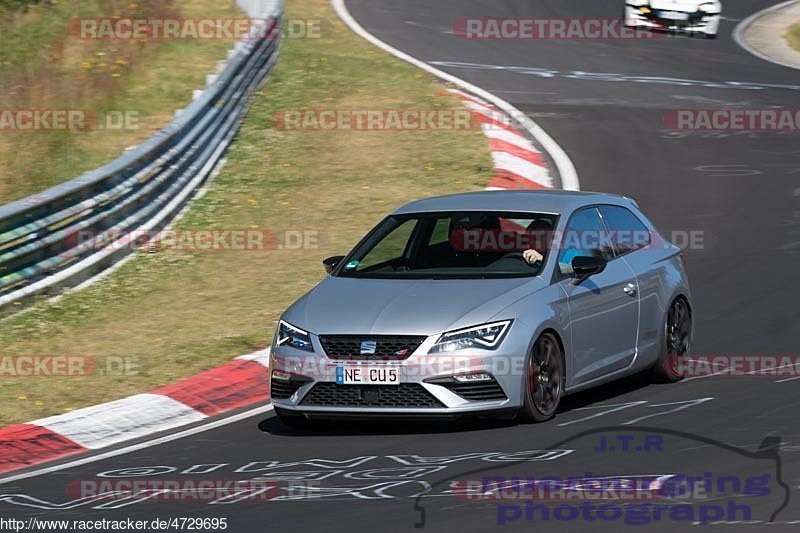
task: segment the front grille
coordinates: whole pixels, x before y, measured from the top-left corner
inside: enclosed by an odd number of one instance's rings
[[[674,19],[661,17],[659,11],[652,13],[647,17],[655,21],[664,26],[679,26],[694,25],[703,22],[704,14],[699,12],[691,13],[687,13],[689,18],[685,20]]]
[[[453,383],[441,384],[454,393],[469,401],[494,401],[508,399],[503,390],[495,380],[491,382],[459,383]]]
[[[301,404],[307,406],[332,407],[367,407],[390,408],[426,408],[445,407],[420,384],[404,383],[396,386],[374,385],[365,386],[357,385],[338,385],[334,383],[317,383],[304,397]]]
[[[288,399],[305,383],[302,381],[286,381],[273,379],[271,382],[271,387],[270,394],[273,399]]]
[[[408,358],[425,340],[426,336],[399,336],[337,335],[322,335],[320,340],[327,356],[332,359],[341,360],[402,360]],[[362,343],[371,341],[375,342],[375,349],[374,354],[362,354]]]

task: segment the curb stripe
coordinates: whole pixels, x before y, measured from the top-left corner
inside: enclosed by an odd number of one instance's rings
[[[269,400],[267,374],[265,367],[255,361],[237,360],[232,362],[170,385],[157,389],[153,393],[169,397],[202,413],[207,416],[212,416],[257,402]]]
[[[463,100],[462,104],[474,114],[479,114],[487,118],[496,120],[511,125],[511,123],[507,116],[495,109],[485,105],[477,104],[468,100]]]
[[[489,190],[509,190],[532,189],[546,189],[544,186],[508,171],[501,170],[497,170],[495,175],[490,181],[487,188]]]
[[[30,424],[21,424],[0,429],[0,473],[8,472],[43,462],[86,451],[87,449],[67,438],[51,431],[46,428]]]
[[[472,112],[472,114],[481,125],[483,129],[490,127],[502,129],[516,135],[522,135],[514,127],[503,120],[500,120],[495,117],[490,117],[478,112]]]
[[[125,441],[202,420],[205,415],[178,401],[168,397],[154,394],[141,394],[108,403],[96,405],[68,413],[31,422],[69,439],[84,447],[92,450],[106,447]]]
[[[497,170],[506,170],[547,188],[552,188],[552,183],[549,176],[548,169],[511,154],[503,152],[493,152],[492,154],[494,165]]]
[[[493,152],[499,152],[508,153],[541,167],[546,168],[546,164],[540,152],[528,150],[504,141],[497,139],[490,139],[490,147]]]
[[[459,96],[464,104],[481,124],[482,129],[489,141],[495,172],[494,176],[487,185],[486,190],[501,190],[544,189],[553,187],[553,181],[547,164],[541,152],[512,125],[511,117],[490,104],[460,90],[450,89],[449,91]]]
[[[262,351],[236,357],[235,360],[241,360],[257,362],[263,366],[268,368],[269,364],[270,350],[269,348]]]
[[[540,153],[528,139],[517,133],[501,128],[494,127],[489,125],[483,125],[482,128],[485,134],[489,139],[493,139],[505,142],[523,149],[538,153]]]
[[[450,92],[457,95],[464,100],[469,101],[482,106],[486,107],[490,107],[491,104],[480,98],[458,89],[451,88],[447,90]]]

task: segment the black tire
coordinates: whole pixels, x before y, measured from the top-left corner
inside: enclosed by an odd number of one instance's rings
[[[718,35],[719,34],[706,34],[706,38],[712,40],[717,39]]]
[[[682,297],[677,297],[670,306],[665,318],[661,345],[658,360],[652,369],[652,376],[654,381],[662,383],[680,382],[683,378],[680,368],[682,358],[688,354],[691,345],[692,323],[692,313],[687,301]]]
[[[308,423],[307,419],[302,415],[276,407],[274,409],[276,416],[285,426],[299,429],[307,427]]]
[[[564,355],[556,338],[552,333],[546,332],[538,338],[526,362],[526,372],[523,396],[523,405],[519,412],[518,418],[525,422],[543,422],[553,418],[562,398],[565,386],[565,370]]]

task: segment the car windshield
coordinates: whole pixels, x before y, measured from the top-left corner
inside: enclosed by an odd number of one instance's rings
[[[532,276],[538,275],[545,262],[558,215],[539,213],[462,212],[392,215],[379,224],[356,248],[346,259],[336,275],[349,278],[430,279],[494,278]],[[532,249],[539,253],[525,252]]]

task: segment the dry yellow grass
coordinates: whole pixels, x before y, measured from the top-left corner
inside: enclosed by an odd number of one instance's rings
[[[785,36],[791,46],[800,52],[800,21],[790,27],[789,30]]]
[[[61,2],[36,4],[26,11],[0,12],[0,109],[15,110],[35,109],[86,110],[88,116],[106,117],[116,112],[135,113],[136,121],[121,129],[92,129],[84,131],[40,131],[26,132],[0,131],[0,203],[6,203],[55,185],[118,157],[125,148],[140,143],[172,120],[175,110],[190,103],[193,89],[203,88],[206,74],[216,71],[217,61],[225,58],[233,42],[222,40],[157,40],[147,41],[82,39],[68,34],[67,21],[81,17],[96,18],[145,16],[156,18],[241,17],[234,0],[145,0],[137,2],[114,0],[62,0]]]

